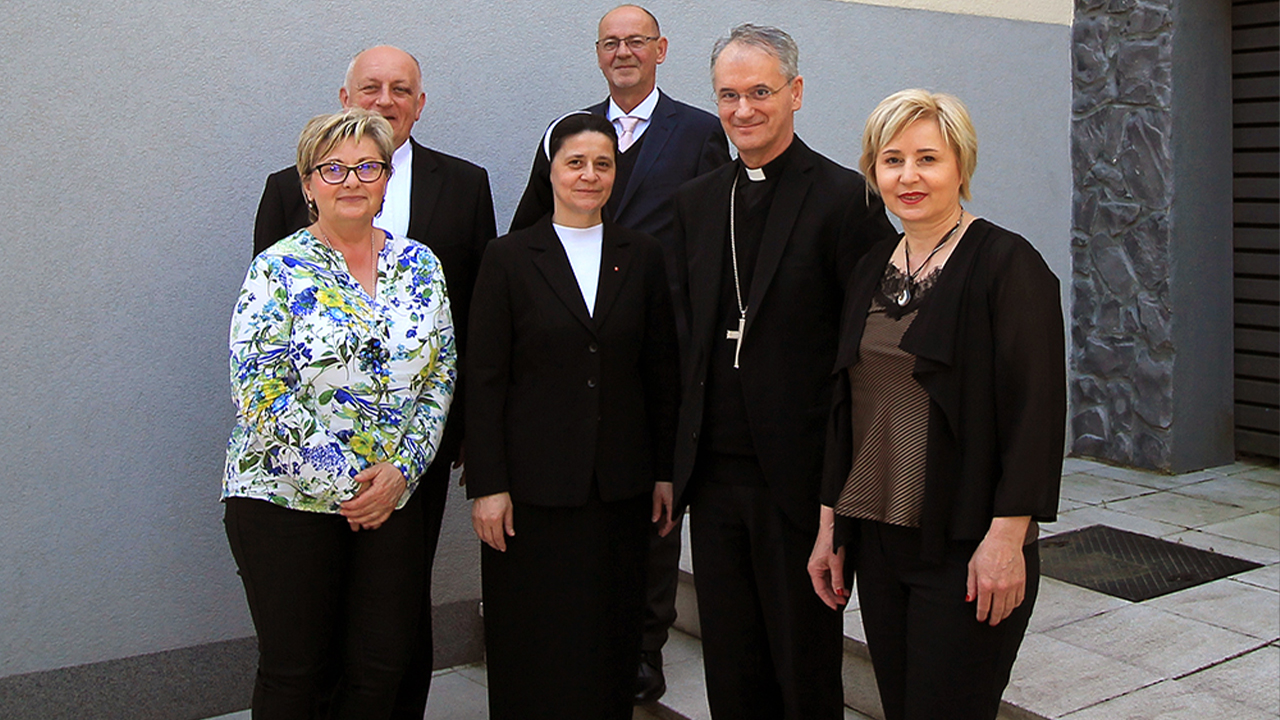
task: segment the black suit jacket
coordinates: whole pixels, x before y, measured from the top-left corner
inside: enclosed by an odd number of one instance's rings
[[[862,176],[823,157],[796,138],[766,222],[747,301],[748,313],[741,349],[740,372],[748,423],[756,453],[773,498],[791,520],[810,533],[816,528],[826,426],[832,395],[831,369],[836,355],[840,314],[849,277],[859,257],[877,241],[896,235],[877,196],[868,201]],[[739,164],[735,162],[685,184],[677,194],[675,224],[681,298],[691,334],[681,352],[684,393],[679,420],[674,477],[678,508],[687,503],[705,410],[705,388],[713,342],[726,342],[726,329],[717,323],[726,254],[730,188]]]
[[[923,557],[941,561],[946,540],[982,540],[994,516],[1030,516],[1041,523],[1055,520],[1065,438],[1066,394],[1065,342],[1058,281],[1039,254],[1023,237],[978,219],[966,231],[899,346],[917,357],[913,374],[930,397],[924,502],[921,521]],[[837,383],[831,412],[822,503],[835,506],[852,464],[852,411],[847,370],[858,362],[867,310],[897,242],[890,241],[874,247],[858,265],[845,307],[835,378]]]
[[[410,215],[407,236],[428,246],[441,262],[445,276],[455,328],[455,338],[461,367],[468,343],[467,320],[474,283],[485,245],[496,235],[496,225],[489,180],[486,170],[465,160],[437,152],[419,144],[411,138],[413,155]],[[269,175],[259,206],[254,227],[254,255],[310,223],[296,167],[290,167]],[[437,456],[448,461],[456,459],[462,439],[461,401],[464,391],[460,376],[449,421]]]
[[[533,227],[493,240],[484,256],[471,315],[472,345],[467,361],[469,387],[467,419],[467,494],[472,498],[508,491],[516,502],[543,506],[576,507],[587,503],[594,478],[602,501],[627,499],[651,491],[654,480],[668,480],[679,391],[673,315],[661,250],[649,236],[606,222],[594,316],[590,316],[569,262],[547,215]]]
[[[729,162],[728,144],[718,119],[709,113],[673,99],[659,91],[659,98],[626,188],[614,188],[615,193],[623,193],[614,221],[619,225],[646,233],[656,238],[665,248],[669,248],[673,237],[672,222],[672,204],[675,193],[683,183]],[[511,223],[511,231],[530,226],[552,210],[553,200],[549,177],[549,161],[540,144],[535,156],[529,180]],[[605,116],[609,102],[607,98],[602,102],[587,108],[589,113]]]

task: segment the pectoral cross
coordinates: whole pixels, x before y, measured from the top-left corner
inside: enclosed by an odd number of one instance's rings
[[[739,369],[739,355],[745,327],[745,314],[739,317],[737,329],[730,329],[726,331],[726,339],[735,341],[734,369]]]

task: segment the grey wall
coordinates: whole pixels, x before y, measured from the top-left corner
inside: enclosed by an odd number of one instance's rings
[[[418,139],[490,168],[501,229],[514,209],[538,134],[553,115],[604,97],[604,84],[593,64],[594,22],[608,5],[570,0],[527,2],[256,0],[45,3],[11,0],[0,35],[0,158],[0,282],[6,307],[1,317],[0,445],[5,453],[0,510],[0,677],[250,635],[252,629],[221,529],[218,484],[231,411],[227,388],[225,338],[231,304],[249,259],[252,218],[265,174],[291,163],[296,134],[307,117],[335,108],[337,87],[351,53],[376,42],[395,43],[419,55],[427,72],[428,101]],[[1068,156],[1069,27],[811,0],[746,1],[707,3],[653,2],[672,47],[659,81],[674,96],[709,108],[706,56],[713,39],[741,20],[779,24],[798,38],[807,93],[798,128],[810,145],[846,164],[855,164],[862,121],[880,97],[906,86],[954,91],[971,105],[982,145],[972,210],[1030,237],[1062,278],[1069,278],[1070,168]],[[478,597],[478,564],[465,504],[453,498],[434,584],[438,604]]]
[[[1172,326],[1173,342],[1179,350],[1173,370],[1174,441],[1169,465],[1177,473],[1230,463],[1235,456],[1233,351],[1234,343],[1232,188],[1224,179],[1232,177],[1231,3],[1226,0],[1182,0],[1174,3],[1173,61],[1173,130],[1171,139],[1175,188],[1172,210],[1171,274],[1170,293],[1175,313]]]

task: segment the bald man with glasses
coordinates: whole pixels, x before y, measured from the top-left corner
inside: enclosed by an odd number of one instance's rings
[[[488,174],[484,168],[420,145],[410,135],[426,103],[419,62],[407,52],[391,46],[376,46],[359,53],[351,62],[337,97],[343,107],[359,106],[382,114],[392,126],[394,150],[384,204],[373,224],[381,229],[427,244],[441,262],[447,284],[453,318],[459,370],[464,366],[469,306],[480,258],[488,241],[496,236],[496,224]],[[460,461],[463,438],[463,377],[460,371],[454,401],[436,457],[421,479],[417,493],[423,496],[424,507],[425,585],[419,635],[411,663],[401,684],[393,717],[397,720],[422,720],[425,710],[433,666],[430,579],[446,501],[451,466]],[[268,176],[255,221],[254,255],[310,223],[297,170],[292,166]]]

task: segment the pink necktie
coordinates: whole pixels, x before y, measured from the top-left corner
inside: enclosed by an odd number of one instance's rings
[[[622,127],[622,132],[619,138],[618,144],[620,152],[625,152],[635,141],[634,130],[642,118],[630,116],[624,116],[617,119]]]

